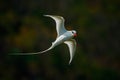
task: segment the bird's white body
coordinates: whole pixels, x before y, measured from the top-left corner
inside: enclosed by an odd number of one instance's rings
[[[55,20],[56,24],[57,36],[56,40],[53,42],[51,47],[44,51],[39,52],[35,53],[29,53],[25,54],[24,52],[24,54],[20,54],[20,55],[24,55],[37,54],[46,52],[52,49],[58,45],[62,43],[64,43],[68,45],[70,53],[70,59],[69,64],[70,64],[74,55],[76,48],[76,41],[73,39],[72,39],[75,35],[76,37],[76,31],[75,30],[67,31],[64,26],[64,18],[60,16],[49,15],[45,15],[46,17],[50,17]]]
[[[74,37],[68,34],[70,34],[69,31],[66,31],[66,32],[57,38],[56,39],[53,43],[56,45],[63,43],[63,42],[73,38]]]

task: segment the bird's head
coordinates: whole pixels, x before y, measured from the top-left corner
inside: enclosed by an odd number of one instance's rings
[[[71,32],[74,37],[78,36],[77,35],[76,31],[74,30],[71,31]]]

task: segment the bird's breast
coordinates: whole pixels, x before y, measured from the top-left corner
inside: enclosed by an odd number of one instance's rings
[[[54,41],[54,45],[58,45],[62,43],[64,43],[64,41],[66,41],[72,38],[72,36],[66,35],[65,34],[60,36]]]

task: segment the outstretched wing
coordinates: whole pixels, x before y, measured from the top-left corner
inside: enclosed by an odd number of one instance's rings
[[[63,17],[59,16],[51,15],[45,15],[43,16],[50,17],[55,20],[56,24],[57,36],[58,37],[67,31],[64,26],[64,21],[65,21]]]
[[[70,64],[72,60],[75,53],[76,47],[76,41],[73,39],[63,42],[68,45],[70,53],[70,57],[69,64]]]

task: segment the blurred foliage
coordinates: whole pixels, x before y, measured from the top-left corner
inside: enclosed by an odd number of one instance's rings
[[[119,38],[120,33],[119,29],[120,23],[120,12],[119,8],[120,0],[47,0],[49,1],[43,0],[0,0],[0,38],[1,36],[0,43],[0,49],[1,53],[0,58],[0,80],[67,80],[65,79],[72,80],[120,80],[120,66],[119,62],[120,52],[120,36]],[[66,28],[70,30],[72,29],[77,30],[78,37],[76,38],[77,42],[77,50],[72,63],[68,65],[69,58],[69,54],[68,47],[64,45],[60,45],[50,51],[40,55],[18,56],[11,56],[10,53],[27,52],[36,52],[41,51],[47,49],[56,38],[56,34],[55,23],[52,19],[44,17],[45,14],[61,15],[65,18],[65,22]]]

